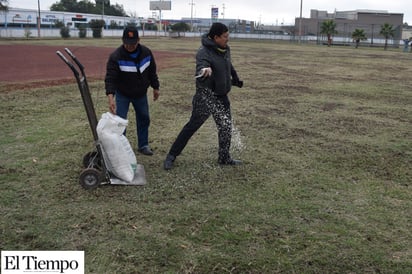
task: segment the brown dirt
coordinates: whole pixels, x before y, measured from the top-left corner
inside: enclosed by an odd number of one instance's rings
[[[1,66],[0,67],[0,82],[2,91],[10,92],[17,89],[25,89],[58,85],[76,82],[73,73],[67,65],[56,55],[57,49],[66,55],[63,47],[51,46],[21,45],[0,45]],[[102,47],[75,47],[69,48],[73,53],[81,62],[84,66],[86,75],[88,80],[98,80],[104,78],[107,59],[114,48]],[[164,51],[153,51],[159,72],[163,69],[174,66],[174,60],[184,57],[190,57],[190,55]]]

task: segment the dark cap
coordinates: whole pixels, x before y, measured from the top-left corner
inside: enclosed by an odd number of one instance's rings
[[[136,27],[126,27],[124,30],[122,39],[124,44],[136,44],[139,38],[139,36],[138,31]]]
[[[224,24],[219,22],[214,22],[210,28],[208,35],[211,39],[214,39],[215,36],[221,36],[223,33],[228,32],[228,27]]]

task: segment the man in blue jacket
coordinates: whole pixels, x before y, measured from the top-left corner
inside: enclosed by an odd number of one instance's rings
[[[221,165],[237,165],[242,164],[240,160],[232,159],[229,152],[231,144],[232,128],[232,120],[229,100],[228,95],[233,85],[241,88],[243,83],[239,78],[231,62],[230,46],[228,46],[229,34],[228,27],[221,23],[213,23],[208,33],[202,36],[202,45],[198,51],[196,57],[196,91],[192,101],[192,113],[190,119],[180,132],[169,151],[164,162],[164,169],[168,170],[171,169],[176,158],[182,152],[189,140],[193,135],[204,123],[211,115],[217,125],[219,146],[218,157],[218,163]]]
[[[107,69],[105,79],[105,83],[106,95],[108,96],[110,112],[126,119],[129,110],[130,102],[133,106],[135,111],[138,145],[138,151],[145,155],[154,155],[149,145],[148,134],[150,119],[147,92],[150,85],[153,89],[153,98],[156,102],[159,96],[159,82],[156,69],[156,65],[154,57],[150,49],[140,44],[138,30],[134,27],[125,27],[122,39],[123,44],[114,51],[110,56],[107,63]]]

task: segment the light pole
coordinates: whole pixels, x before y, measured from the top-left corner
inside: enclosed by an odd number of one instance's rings
[[[300,3],[300,12],[299,27],[299,44],[301,43],[302,29],[302,6],[303,6],[302,4],[303,0],[301,0]]]
[[[40,6],[40,0],[38,0],[38,11],[37,22],[38,36],[40,39],[40,33],[41,21]]]
[[[161,8],[158,7],[159,13],[159,32],[163,31],[162,30],[162,12]]]
[[[104,18],[104,13],[105,1],[107,0],[102,0],[102,19],[101,19],[103,23],[103,29],[105,29],[106,24]]]
[[[191,31],[193,31],[193,6],[196,4],[192,1],[194,0],[191,0],[191,3],[189,3],[191,6]]]

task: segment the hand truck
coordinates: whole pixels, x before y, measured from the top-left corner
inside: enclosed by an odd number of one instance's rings
[[[146,181],[144,167],[138,163],[135,173],[134,178],[132,182],[126,182],[114,176],[107,168],[105,161],[105,155],[103,147],[99,141],[97,131],[96,129],[98,122],[94,106],[84,70],[84,67],[73,53],[68,48],[64,48],[65,51],[79,68],[76,69],[75,65],[66,58],[60,51],[56,51],[56,53],[73,72],[77,82],[85,109],[94,140],[95,146],[95,150],[91,151],[84,155],[83,160],[83,164],[84,170],[80,173],[79,181],[81,186],[86,189],[92,189],[96,188],[100,185],[114,184],[115,185],[145,185]]]

